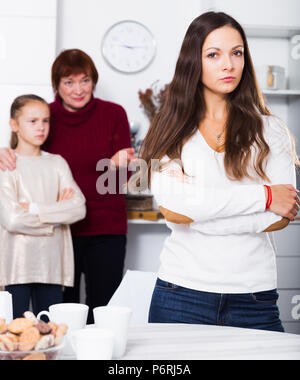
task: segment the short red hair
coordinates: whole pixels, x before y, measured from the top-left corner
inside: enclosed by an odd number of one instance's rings
[[[57,57],[52,66],[52,86],[54,91],[58,91],[59,83],[60,85],[61,78],[66,77],[72,75],[82,74],[83,73],[90,76],[95,86],[97,85],[99,75],[95,65],[91,57],[84,52],[78,49],[63,50]]]

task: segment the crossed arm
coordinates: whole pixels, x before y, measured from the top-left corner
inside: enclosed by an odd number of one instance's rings
[[[8,232],[36,236],[49,236],[53,234],[55,225],[60,224],[71,224],[84,218],[86,213],[85,199],[73,178],[70,170],[65,161],[61,158],[62,162],[58,163],[59,168],[60,188],[57,202],[44,204],[42,203],[37,203],[37,212],[33,214],[29,212],[29,203],[19,203],[18,196],[17,183],[14,172],[7,171],[5,172],[0,171],[0,223]],[[72,191],[67,191],[63,189],[72,189]]]
[[[192,219],[180,214],[171,211],[161,206],[159,208],[161,212],[167,221],[168,221],[175,224],[180,224],[189,225],[194,222]],[[288,218],[283,218],[277,222],[274,223],[264,230],[261,232],[272,232],[281,230],[285,228],[289,225],[290,221]]]
[[[152,178],[153,182],[152,190],[160,209],[166,220],[172,223],[189,225],[190,228],[207,234],[216,235],[269,232],[281,230],[288,226],[291,221],[265,209],[266,200],[263,185],[243,186],[234,186],[221,189],[211,188],[199,188],[200,196],[194,188],[193,196],[189,195],[189,186],[180,176],[182,172],[180,167],[175,163],[171,163],[169,169],[162,172],[155,172]],[[294,163],[290,152],[290,141],[286,134],[281,140],[276,138],[270,145],[271,152],[266,167],[266,173],[270,180],[269,185],[286,184],[296,185],[296,176]],[[171,189],[172,194],[162,193],[163,188]],[[174,187],[179,189],[175,194]],[[257,190],[261,187],[261,193]]]

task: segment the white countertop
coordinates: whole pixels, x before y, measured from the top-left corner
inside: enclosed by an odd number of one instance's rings
[[[141,326],[130,326],[126,353],[122,360],[129,360],[234,360],[300,360],[300,335],[287,334],[282,333],[217,326],[170,324],[149,324]]]

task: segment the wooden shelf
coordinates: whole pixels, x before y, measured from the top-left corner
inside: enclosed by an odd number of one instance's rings
[[[142,211],[137,211],[127,210],[127,217],[129,224],[132,220],[136,224],[144,224],[155,223],[159,223],[161,219],[162,220],[164,221],[163,215],[158,211],[160,210]]]

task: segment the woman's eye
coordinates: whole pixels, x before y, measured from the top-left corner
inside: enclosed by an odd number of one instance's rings
[[[211,53],[207,55],[209,56],[207,57],[211,58],[215,58],[217,55],[217,53]]]
[[[235,50],[234,55],[239,56],[243,56],[243,51],[236,51]]]
[[[70,81],[66,81],[65,84],[66,85],[68,86],[71,85],[72,82]]]

